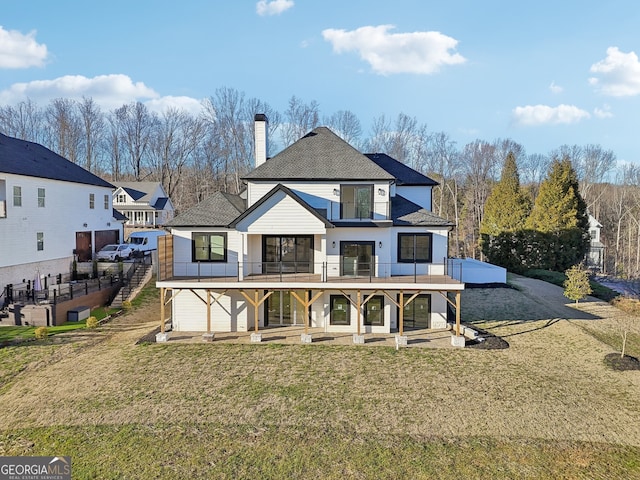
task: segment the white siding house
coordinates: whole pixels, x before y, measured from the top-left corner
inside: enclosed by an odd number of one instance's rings
[[[116,189],[113,193],[113,202],[114,208],[127,218],[124,226],[133,228],[146,227],[160,227],[164,225],[174,217],[174,208],[172,203],[161,183],[157,182],[115,182]]]
[[[111,199],[114,186],[40,145],[0,134],[0,289],[0,305],[6,301],[6,286],[35,280],[36,275],[49,278],[70,272],[73,260],[91,260],[93,253],[106,244],[122,240],[122,225],[115,217]]]
[[[219,192],[168,222],[171,234],[161,248],[161,268],[157,283],[164,304],[170,304],[171,327],[175,331],[254,331],[252,339],[259,342],[261,329],[298,324],[305,327],[304,341],[310,341],[313,329],[325,332],[353,332],[355,343],[363,342],[363,333],[397,333],[400,343],[407,328],[446,329],[448,304],[453,306],[459,325],[459,300],[464,284],[447,274],[448,234],[453,224],[431,213],[431,189],[436,182],[384,154],[362,154],[325,127],[320,126],[271,159],[264,151],[256,151],[257,167],[245,176],[246,192],[242,197]],[[267,117],[256,115],[257,149],[266,148],[265,129],[259,126]]]

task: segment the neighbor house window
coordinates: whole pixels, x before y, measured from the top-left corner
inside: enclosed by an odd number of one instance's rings
[[[120,195],[117,195],[117,202],[120,203],[125,203],[126,201],[126,195],[122,194],[118,194]]]
[[[13,189],[13,206],[19,207],[22,206],[22,190],[20,186],[14,186]]]
[[[227,262],[227,233],[193,233],[192,240],[192,246],[193,250],[192,255],[194,262]]]
[[[110,195],[104,195],[104,209],[109,209],[109,199]]]
[[[349,299],[342,295],[330,295],[330,325],[350,325],[350,303]]]
[[[37,232],[37,251],[43,251],[44,249],[44,233],[42,232]]]
[[[94,209],[95,207],[95,194],[91,193],[90,195],[89,193],[89,207],[90,209]]]
[[[43,188],[38,188],[38,207],[45,207],[45,189]]]
[[[398,233],[398,262],[405,263],[428,263],[432,261],[432,233]]]
[[[376,295],[368,300],[365,305],[364,314],[364,325],[379,326],[384,326],[384,297],[381,295]]]
[[[373,218],[373,185],[341,185],[341,219],[369,219]]]

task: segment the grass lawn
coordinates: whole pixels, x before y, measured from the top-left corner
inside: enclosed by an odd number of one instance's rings
[[[31,326],[4,326],[0,328],[0,343],[17,339],[29,339],[34,338],[34,332],[37,327]],[[82,320],[75,322],[66,322],[62,325],[58,326],[53,326],[47,327],[49,336],[74,330],[86,328],[86,320]]]
[[[187,344],[134,344],[157,323],[159,303],[155,290],[146,290],[147,299],[91,336],[60,343],[32,343],[0,350],[0,455],[71,455],[75,478],[317,478],[470,479],[503,478],[544,479],[621,479],[640,478],[640,375],[636,372],[612,372],[601,361],[611,349],[573,321],[544,318],[535,303],[514,289],[474,289],[463,292],[463,313],[475,324],[505,338],[511,346],[507,350],[441,349],[396,349],[372,346]]]

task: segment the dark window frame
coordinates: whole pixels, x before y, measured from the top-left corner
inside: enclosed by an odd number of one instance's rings
[[[374,213],[374,184],[340,184],[340,220],[373,219]],[[369,189],[370,193],[369,200],[369,212],[368,216],[358,216],[354,214],[358,212],[357,202],[357,198],[352,199],[353,203],[354,217],[345,217],[344,207],[345,205],[345,194],[344,192],[345,188],[365,188],[365,187]],[[356,193],[355,197],[357,197]]]
[[[44,232],[38,232],[36,233],[37,251],[44,251]]]
[[[212,263],[226,263],[228,256],[228,243],[227,232],[192,232],[191,243],[192,241],[192,262],[195,263],[201,262]],[[210,242],[212,236],[218,236],[223,238],[223,247],[224,251],[222,259],[211,259],[211,240]],[[208,237],[207,244],[208,259],[198,259],[196,256],[196,236],[204,236]]]
[[[343,295],[330,295],[330,300],[329,304],[330,312],[330,325],[339,326],[351,326],[351,303],[349,298]],[[337,300],[346,300],[346,323],[336,323],[334,320],[334,302]]]
[[[397,238],[397,259],[398,263],[432,263],[433,255],[433,233],[421,233],[399,232]],[[419,237],[424,237],[429,239],[429,245],[427,255],[425,258],[417,258],[417,252],[416,239]],[[409,238],[413,237],[413,258],[405,258],[402,254],[402,238]]]
[[[385,308],[384,299],[384,295],[375,295],[370,298],[364,306],[363,313],[363,322],[365,326],[385,326],[385,313],[384,315]],[[381,323],[373,323],[368,319],[369,315],[369,307],[372,300],[380,298],[381,303],[380,307],[381,317]]]
[[[409,317],[405,314],[403,317],[404,324],[404,328],[415,328],[415,322],[416,314],[415,310],[416,300],[421,299],[427,300],[427,322],[428,328],[431,328],[432,314],[432,294],[419,294],[410,304],[403,308],[410,308],[412,312],[411,321],[408,320]],[[396,306],[396,314],[397,324],[396,328],[399,328],[400,310],[403,307]],[[397,301],[400,302],[400,297],[401,296],[397,295]]]

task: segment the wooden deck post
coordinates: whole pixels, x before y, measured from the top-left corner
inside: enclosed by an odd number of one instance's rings
[[[258,333],[259,329],[259,311],[258,309],[261,302],[259,302],[259,291],[256,289],[254,292],[254,329],[255,333]]]
[[[161,333],[165,333],[165,288],[161,286],[160,291],[160,314],[161,320],[160,331]]]
[[[460,322],[461,318],[460,307],[461,294],[459,290],[456,293],[456,336],[460,336]]]
[[[207,291],[207,320],[207,333],[211,333],[211,292],[208,288]]]
[[[357,335],[360,336],[361,334],[361,291],[357,290],[356,302],[357,314]]]
[[[399,320],[398,318],[399,324],[399,335],[403,337],[403,332],[404,310],[404,292],[400,290],[399,299]]]

